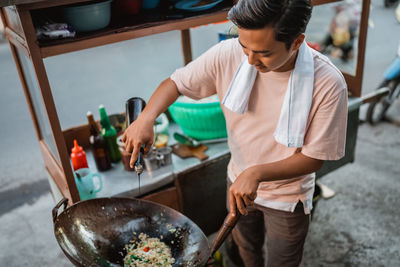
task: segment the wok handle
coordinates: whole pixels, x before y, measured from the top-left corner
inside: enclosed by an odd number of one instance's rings
[[[223,224],[217,234],[215,238],[211,247],[210,258],[212,258],[214,254],[222,244],[228,235],[234,227],[241,216],[240,212],[238,211],[237,210],[235,214],[231,213],[228,214],[225,219]]]
[[[68,199],[67,198],[64,198],[53,208],[52,212],[53,222],[54,224],[56,220],[58,215],[58,209],[62,206],[60,205],[64,205],[63,210],[65,210],[67,206],[68,202]]]

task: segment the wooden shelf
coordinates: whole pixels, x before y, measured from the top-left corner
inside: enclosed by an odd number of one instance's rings
[[[226,20],[228,9],[224,9],[219,11],[207,14],[175,20],[161,21],[141,24],[129,26],[125,26],[121,28],[115,28],[107,29],[99,33],[88,35],[84,35],[80,37],[72,39],[66,39],[62,41],[58,41],[44,44],[40,44],[40,49],[42,58],[48,57],[85,49],[137,38],[175,30],[183,30],[198,26],[212,23]]]
[[[148,10],[141,10],[141,12],[135,15],[125,15],[118,12],[116,8],[113,9],[111,22],[109,26],[101,30],[87,33],[77,33],[74,38],[69,38],[53,40],[39,40],[38,44],[40,48],[41,57],[44,58],[57,55],[118,42],[170,31],[175,30],[186,30],[195,27],[212,23],[226,21],[228,12],[232,5],[232,0],[226,0],[211,9],[199,12],[191,12],[174,9],[174,2],[166,2],[156,9]],[[62,12],[60,7],[31,11],[34,22],[36,17],[42,23],[37,23],[37,26],[43,23],[43,17],[47,17],[53,21],[62,20]],[[48,17],[47,15],[59,13],[58,17]]]
[[[42,58],[49,57],[71,52],[119,42],[174,30],[185,30],[194,27],[227,20],[227,16],[229,9],[233,6],[233,1],[227,0],[209,10],[201,12],[186,12],[173,9],[171,3],[163,6],[161,8],[145,12],[142,11],[137,15],[122,17],[114,13],[110,26],[102,30],[85,34],[79,34],[74,38],[70,38],[46,41],[39,41],[40,53]],[[83,0],[61,0],[56,3],[53,1],[39,1],[19,6],[19,10],[36,10],[40,8],[47,9],[57,6],[80,2]],[[324,4],[326,2],[332,2],[332,0],[313,0],[314,5]]]

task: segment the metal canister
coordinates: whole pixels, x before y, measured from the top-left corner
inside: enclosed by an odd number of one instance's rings
[[[161,167],[162,166],[170,165],[172,162],[172,158],[171,154],[172,152],[172,148],[167,146],[168,147],[165,147],[159,148],[157,152],[160,156],[159,159]]]

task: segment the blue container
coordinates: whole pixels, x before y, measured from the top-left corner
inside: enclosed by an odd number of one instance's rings
[[[93,4],[76,5],[65,7],[63,10],[64,17],[67,23],[71,25],[77,32],[86,32],[98,30],[106,27],[109,25],[111,17],[111,0],[106,0],[106,1],[91,3]]]
[[[142,8],[145,9],[151,9],[156,8],[159,4],[160,0],[143,0],[142,3]]]
[[[233,38],[237,38],[238,36],[238,35],[226,33],[220,33],[218,34],[219,36],[219,42],[225,40]]]

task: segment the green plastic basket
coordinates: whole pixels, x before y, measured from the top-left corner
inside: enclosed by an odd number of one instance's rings
[[[198,140],[202,140],[227,137],[226,124],[224,116],[219,102],[203,103],[191,103],[179,102],[177,101],[169,107],[169,111],[173,119],[181,128],[184,134]]]

